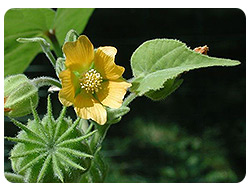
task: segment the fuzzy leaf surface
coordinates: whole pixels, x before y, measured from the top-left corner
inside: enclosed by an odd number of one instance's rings
[[[6,179],[10,182],[15,183],[25,183],[24,177],[20,175],[12,173],[6,172],[4,174]]]
[[[157,39],[153,40],[147,41],[136,49],[131,58],[131,65],[133,74],[135,78],[132,83],[131,91],[135,92],[140,96],[144,95],[146,92],[159,90],[164,87],[165,82],[170,79],[175,79],[179,75],[184,72],[195,69],[214,66],[234,66],[240,64],[239,61],[221,58],[210,57],[199,53],[195,52],[187,47],[186,44],[176,40],[168,39]]]

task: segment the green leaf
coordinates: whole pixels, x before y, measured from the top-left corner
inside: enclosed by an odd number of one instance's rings
[[[69,158],[67,157],[63,154],[59,152],[57,152],[54,154],[64,162],[74,168],[79,169],[84,171],[87,170],[80,165],[76,163]]]
[[[72,29],[76,31],[77,33],[81,33],[84,29],[86,26],[91,15],[94,10],[93,8],[59,8],[56,13],[55,20],[54,28],[56,33],[56,36],[58,40],[60,45],[61,45],[64,43],[64,39],[68,31]]]
[[[25,38],[42,37],[46,39],[53,39],[58,38],[59,44],[55,41],[53,46],[58,55],[60,51],[60,45],[58,44],[62,45],[65,37],[68,31],[73,28],[76,32],[81,33],[85,27],[94,9],[69,9],[65,8],[61,9],[57,9],[57,13],[51,9],[47,8],[34,9],[29,8],[25,9],[11,9],[6,12],[4,20],[4,76],[14,74],[23,73],[28,66],[38,53],[42,51],[38,43],[30,44],[21,44],[16,41],[16,39],[21,38]],[[55,30],[55,35],[53,33]]]
[[[11,155],[10,159],[11,157],[11,159],[15,158],[19,158],[24,157],[35,154],[43,152],[47,151],[46,150],[45,148],[41,148],[35,149],[37,148],[34,149],[26,152],[22,152],[22,154],[16,155]]]
[[[47,153],[42,153],[44,154],[39,155],[35,158],[29,162],[18,171],[18,173],[20,173],[25,170],[31,166],[35,165],[37,163],[47,155]]]
[[[117,109],[111,108],[107,108],[107,123],[105,124],[113,124],[118,123],[121,119],[122,116],[126,114],[130,111],[130,108],[125,106],[121,106],[121,107]]]
[[[70,139],[60,142],[62,143],[57,144],[57,146],[61,146],[59,147],[66,145],[72,144],[83,141],[84,140],[91,136],[97,132],[97,130],[95,130],[83,136],[81,136],[77,138]]]
[[[45,175],[47,171],[49,165],[52,158],[52,156],[50,153],[46,158],[40,171],[37,179],[37,182],[40,182],[41,180]]]
[[[60,168],[59,167],[57,159],[58,158],[54,156],[56,155],[52,155],[52,161],[54,162],[52,162],[54,174],[56,176],[60,179],[61,182],[64,182],[63,174]]]
[[[9,9],[6,13],[4,19],[4,76],[14,74],[21,73],[27,68],[29,64],[34,58],[41,50],[39,44],[21,44],[16,41],[17,38],[24,37],[30,38],[33,37],[45,37],[46,32],[48,32],[52,27],[53,22],[55,13],[52,9],[46,9]]]
[[[156,101],[161,100],[165,98],[175,91],[175,90],[179,88],[183,81],[183,79],[171,79],[167,80],[164,84],[164,87],[160,89],[155,91],[153,90],[148,91],[148,92],[144,94],[151,99]]]
[[[63,153],[67,153],[73,155],[73,156],[82,157],[86,157],[93,158],[93,156],[84,152],[80,152],[80,151],[64,147],[59,147],[58,150],[59,151]]]
[[[56,141],[55,143],[58,144],[58,143],[63,141],[76,127],[79,123],[80,119],[81,118],[77,118],[72,126],[65,131]]]
[[[67,35],[66,35],[64,43],[65,42],[73,42],[77,40],[79,36],[79,35],[75,30],[71,29],[72,30],[68,31]]]
[[[171,79],[175,79],[179,75],[184,72],[195,69],[199,68],[215,66],[233,66],[241,63],[238,61],[227,59],[210,57],[196,52],[190,49],[183,43],[179,41],[170,39],[154,39],[146,42],[136,49],[131,58],[131,63],[133,74],[135,78],[132,83],[131,91],[136,93],[141,96],[150,91],[156,91],[164,87],[164,83]]]
[[[24,177],[20,175],[15,174],[13,173],[5,172],[4,174],[6,179],[10,182],[15,183],[25,183]]]
[[[97,151],[95,155],[90,168],[89,171],[82,176],[81,183],[100,183],[104,182],[107,173],[108,167],[104,160],[99,151]]]

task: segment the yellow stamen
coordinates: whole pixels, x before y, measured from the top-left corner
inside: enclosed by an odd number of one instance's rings
[[[101,88],[102,90],[101,85],[101,83],[103,78],[101,77],[100,72],[99,74],[96,70],[92,69],[83,74],[82,78],[80,80],[80,85],[82,89],[85,89],[88,94],[90,91],[93,95],[96,91],[97,93]]]

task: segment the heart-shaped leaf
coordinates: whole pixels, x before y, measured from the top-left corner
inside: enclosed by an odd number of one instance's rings
[[[140,96],[150,91],[156,91],[163,88],[166,81],[173,79],[173,80],[179,75],[184,72],[191,70],[205,67],[218,66],[233,66],[241,63],[238,61],[227,59],[210,57],[206,55],[201,54],[190,49],[183,43],[179,41],[170,39],[154,39],[146,42],[136,49],[131,58],[131,63],[133,74],[135,78],[132,83],[131,91],[135,92]]]

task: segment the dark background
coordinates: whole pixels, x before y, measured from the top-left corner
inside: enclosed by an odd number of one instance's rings
[[[125,67],[124,77],[128,79],[132,77],[130,65],[130,58],[134,50],[141,44],[147,40],[158,38],[168,38],[179,39],[193,49],[198,46],[209,45],[208,55],[212,56],[239,60],[241,65],[234,67],[214,67],[190,71],[189,73],[182,75],[184,81],[181,87],[165,100],[154,102],[145,97],[140,97],[131,103],[131,111],[118,123],[111,127],[104,142],[102,151],[109,166],[109,172],[105,182],[239,182],[244,178],[246,171],[246,155],[245,151],[246,135],[246,21],[244,13],[239,9],[96,9],[90,19],[88,24],[83,33],[89,37],[95,47],[108,45],[114,46],[119,50],[116,59],[116,63]],[[42,75],[57,77],[44,54],[39,54],[25,72],[28,77],[32,78]],[[39,93],[41,97],[38,108],[41,115],[46,113],[46,106],[47,88],[43,88]],[[5,135],[15,136],[18,129],[5,118]],[[55,92],[52,96],[55,117],[59,114],[61,107]],[[10,165],[7,158],[11,143],[5,141],[5,170],[10,171]],[[68,111],[68,115],[75,116],[72,106]],[[26,122],[25,118],[19,120]]]

